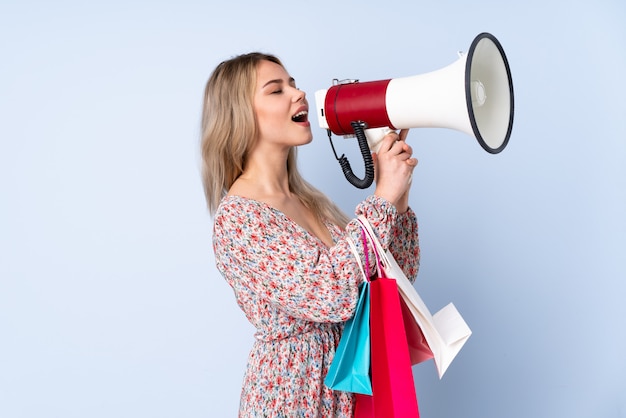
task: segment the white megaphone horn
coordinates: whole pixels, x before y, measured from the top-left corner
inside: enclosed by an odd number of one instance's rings
[[[467,53],[459,53],[459,59],[446,67],[429,73],[402,78],[365,82],[353,81],[336,83],[328,89],[317,91],[315,95],[317,112],[320,127],[328,130],[328,135],[356,135],[365,161],[366,171],[364,179],[360,179],[353,174],[345,156],[337,157],[348,180],[356,187],[367,188],[373,182],[373,169],[370,150],[376,152],[383,137],[390,130],[424,127],[448,128],[463,132],[476,138],[483,149],[492,154],[499,153],[507,146],[512,130],[514,109],[513,86],[509,65],[502,46],[494,36],[488,33],[481,33],[473,41]]]

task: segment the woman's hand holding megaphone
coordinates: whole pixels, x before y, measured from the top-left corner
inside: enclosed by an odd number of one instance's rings
[[[408,133],[408,129],[402,129],[399,133],[393,132],[386,135],[383,139],[377,153],[372,154],[375,168],[375,174],[376,188],[374,194],[385,199],[394,205],[401,214],[408,210],[408,199],[413,170],[417,166],[418,160],[412,157],[413,150],[405,141],[406,137]]]

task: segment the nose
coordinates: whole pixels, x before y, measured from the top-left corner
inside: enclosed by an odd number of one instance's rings
[[[295,102],[302,101],[305,99],[306,95],[307,94],[303,91],[299,89],[294,87],[295,91],[295,93],[293,97],[294,98],[293,101]]]

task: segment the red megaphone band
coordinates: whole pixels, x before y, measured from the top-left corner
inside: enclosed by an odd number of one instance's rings
[[[365,122],[368,128],[388,127],[392,129],[396,129],[391,123],[386,108],[386,93],[388,84],[392,80],[382,80],[378,81],[349,83],[332,86],[327,92],[324,105],[325,117],[330,130],[337,135],[346,135],[354,133],[351,125],[353,121]]]

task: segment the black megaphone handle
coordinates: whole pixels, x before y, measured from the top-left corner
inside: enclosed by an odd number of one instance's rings
[[[365,169],[365,174],[363,179],[361,179],[354,174],[352,170],[349,162],[345,154],[338,158],[332,142],[330,129],[328,132],[330,142],[336,157],[347,180],[354,186],[361,189],[366,189],[371,185],[374,179],[374,166],[372,157],[364,131],[367,126],[365,122],[359,121],[352,121],[351,125],[355,133],[361,153],[363,157]]]

